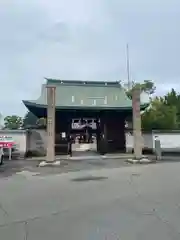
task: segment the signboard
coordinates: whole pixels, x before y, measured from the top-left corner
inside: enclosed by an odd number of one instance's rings
[[[0,136],[0,147],[7,148],[12,148],[12,147],[14,144],[15,143],[12,137],[8,136]]]

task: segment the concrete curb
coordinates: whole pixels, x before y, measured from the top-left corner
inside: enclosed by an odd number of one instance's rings
[[[59,161],[50,162],[42,161],[41,163],[40,161],[39,167],[53,166],[60,166],[61,162]]]
[[[155,161],[152,160],[147,158],[143,158],[139,160],[135,159],[131,158],[133,159],[127,159],[126,162],[133,164],[147,164],[155,162]]]
[[[122,160],[126,161],[133,162],[134,158],[134,155],[132,154],[121,154],[119,155],[105,155],[85,156],[87,155],[81,156],[71,156],[73,157],[63,155],[61,156],[57,156],[55,159],[56,163],[58,161],[74,161],[74,162],[78,161],[95,160],[106,160],[113,159]],[[153,156],[143,156],[143,158],[139,161],[142,163],[149,163],[149,161],[154,161],[155,157]],[[39,158],[30,158],[24,160],[26,161],[37,161],[46,162],[45,158],[41,157]]]

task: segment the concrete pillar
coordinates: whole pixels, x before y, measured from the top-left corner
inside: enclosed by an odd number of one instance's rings
[[[55,160],[55,98],[56,88],[52,86],[47,86],[47,155],[46,162],[54,162]]]
[[[142,157],[142,140],[141,123],[140,106],[140,88],[135,88],[133,91],[132,95],[132,99],[133,115],[133,127],[134,145],[134,158],[138,160],[140,160]]]

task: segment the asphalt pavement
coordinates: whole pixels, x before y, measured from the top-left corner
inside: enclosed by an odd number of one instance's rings
[[[179,185],[180,179],[179,171],[180,167],[179,161],[174,163],[141,165],[131,165],[128,167],[123,166],[115,168],[96,168],[71,172],[66,172],[46,174],[39,174],[39,168],[33,168],[37,171],[18,171],[13,174],[1,177],[0,182],[0,239],[5,240],[37,240],[60,240],[97,240],[95,239],[112,240],[118,239],[127,240],[150,240],[154,239],[163,240],[180,239],[180,189]]]
[[[90,159],[78,158],[75,160],[61,160],[61,162],[60,166],[50,167],[38,167],[40,162],[43,160],[36,159],[30,160],[11,160],[13,161],[6,160],[2,166],[0,166],[0,179],[6,177],[8,177],[19,174],[22,172],[26,171],[31,172],[38,172],[38,175],[51,175],[70,172],[74,172],[78,171],[95,169],[110,168],[116,168],[124,166],[128,166],[130,165],[125,162],[125,159],[113,159],[109,158],[103,159],[99,158]]]

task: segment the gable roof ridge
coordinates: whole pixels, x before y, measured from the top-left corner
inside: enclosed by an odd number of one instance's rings
[[[48,85],[52,84],[52,85],[56,84],[59,85],[63,84],[61,85],[78,86],[92,86],[96,87],[94,86],[107,87],[105,86],[110,87],[122,87],[121,82],[122,81],[95,81],[85,80],[87,81],[83,80],[63,80],[57,79],[45,78],[46,80],[46,84]]]

